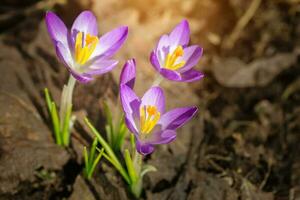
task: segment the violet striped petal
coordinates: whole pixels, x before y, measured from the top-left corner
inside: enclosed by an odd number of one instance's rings
[[[138,110],[139,110],[140,102],[139,98],[137,96],[131,88],[126,85],[121,85],[120,88],[120,96],[122,107],[125,113],[132,114]]]
[[[56,45],[57,41],[58,42],[62,43],[65,47],[68,47],[68,31],[65,25],[62,21],[55,13],[48,11],[46,14],[45,20],[48,32],[51,38],[54,45],[55,47]]]
[[[106,73],[110,71],[115,67],[116,67],[118,63],[119,62],[115,60],[105,59],[101,58],[93,62],[93,63],[89,65],[87,71],[86,69],[86,74],[94,75],[98,75]]]
[[[145,155],[151,154],[154,150],[154,146],[148,143],[143,143],[142,140],[141,142],[137,136],[136,139],[136,148],[137,150],[140,154]]]
[[[163,90],[159,87],[151,87],[144,95],[141,100],[141,106],[156,106],[157,109],[161,114],[165,112],[165,98]]]
[[[93,80],[92,76],[88,74],[83,73],[81,74],[77,72],[72,67],[73,62],[72,57],[69,50],[60,42],[57,42],[56,47],[56,51],[57,55],[61,62],[63,62],[63,63],[71,74],[72,74],[72,76],[80,82],[82,83],[86,83],[92,80]]]
[[[121,72],[120,77],[120,86],[122,85],[126,85],[132,89],[133,89],[135,81],[136,73],[136,64],[135,59],[129,59],[125,64]]]
[[[83,32],[84,34],[88,34],[87,33],[91,35],[96,36],[98,35],[98,27],[96,18],[94,14],[90,11],[84,11],[79,14],[79,15],[75,20],[72,26],[71,31],[72,36],[76,35],[79,32]]]
[[[160,69],[160,74],[166,78],[170,80],[177,81],[181,81],[181,77],[179,73],[176,71],[163,68]]]
[[[125,122],[127,127],[130,131],[131,132],[135,134],[137,137],[138,135],[138,130],[136,125],[135,122],[133,115],[134,114],[125,114]]]
[[[176,26],[171,33],[170,32],[169,39],[170,45],[175,46],[176,46],[180,45],[186,47],[184,46],[188,45],[190,36],[190,30],[189,25],[187,20],[184,20]]]
[[[174,130],[182,126],[187,122],[196,114],[198,109],[195,107],[184,107],[180,108],[177,108],[170,111],[162,115],[158,123],[160,126],[161,124],[161,129],[164,130],[169,129]]]
[[[193,45],[193,46],[186,47],[184,50],[184,54],[178,62],[182,61],[182,60],[186,62],[184,66],[177,71],[181,72],[184,72],[189,70],[197,64],[201,57],[203,53],[203,48],[201,48],[197,45]]]
[[[171,142],[176,139],[176,131],[174,130],[160,130],[162,131],[157,131],[153,133],[152,132],[151,138],[147,139],[147,143],[154,145],[161,144],[166,144]]]
[[[169,36],[167,34],[163,34],[165,35],[162,35],[158,42],[156,50],[162,50],[169,47],[171,45],[170,43]]]
[[[91,57],[93,58],[101,56],[111,57],[123,44],[127,37],[128,33],[128,27],[124,26],[121,27],[117,28],[107,33],[101,37],[100,36],[99,42]]]
[[[155,70],[159,71],[161,67],[160,66],[159,59],[158,61],[157,53],[154,51],[152,51],[150,57],[150,61]]]
[[[68,48],[61,42],[57,41],[55,46],[56,50],[56,53],[59,59],[66,67],[71,68],[73,64],[73,60],[70,52]]]
[[[203,78],[204,76],[204,74],[203,73],[196,70],[191,69],[181,74],[181,82],[192,82],[197,81]]]

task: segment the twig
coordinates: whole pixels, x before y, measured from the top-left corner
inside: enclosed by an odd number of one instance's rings
[[[264,177],[264,178],[259,187],[260,190],[262,190],[266,184],[270,176],[271,172],[272,165],[271,164],[269,165],[268,163],[268,169],[267,173]]]
[[[234,29],[227,39],[225,39],[223,47],[227,48],[225,49],[230,49],[234,46],[236,42],[243,30],[252,18],[259,7],[261,3],[261,0],[252,0],[252,1],[249,7],[245,13],[239,20]]]

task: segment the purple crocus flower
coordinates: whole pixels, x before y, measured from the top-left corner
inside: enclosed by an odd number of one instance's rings
[[[128,28],[124,26],[115,29],[107,33],[100,37],[98,37],[98,30],[96,18],[91,11],[83,11],[75,20],[70,31],[66,27],[60,18],[52,12],[47,12],[46,17],[46,23],[49,34],[56,49],[56,52],[59,58],[65,65],[74,78],[81,82],[85,83],[91,81],[94,75],[97,75],[105,73],[111,70],[119,63],[111,58],[122,45],[127,38]]]
[[[132,89],[133,85],[128,83],[130,83],[134,80],[135,68],[135,64],[134,60],[129,60],[125,65],[121,74],[120,87],[120,96],[123,109],[125,113],[125,121],[128,128],[135,136],[136,140],[136,148],[139,153],[145,155],[152,153],[155,145],[169,143],[176,138],[176,129],[182,126],[192,118],[197,111],[197,107],[185,107],[177,108],[167,112],[165,112],[165,99],[163,91],[160,87],[151,87],[140,100]]]
[[[135,59],[129,59],[125,64],[121,72],[120,77],[120,86],[125,85],[126,85],[132,89],[133,89],[135,81],[136,73],[136,64]]]
[[[183,20],[180,24],[177,25],[169,35],[166,34],[161,36],[156,48],[152,52],[150,56],[150,60],[154,68],[164,77],[170,80],[181,82],[191,82],[199,80],[204,77],[203,73],[192,69],[198,62],[202,55],[203,49],[197,45],[188,46],[189,41],[190,37],[190,32],[189,25],[187,20]]]

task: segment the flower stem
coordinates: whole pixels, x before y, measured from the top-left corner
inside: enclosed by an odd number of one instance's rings
[[[163,78],[159,73],[155,78],[153,82],[152,87],[157,86],[159,86],[162,81],[163,81]]]
[[[135,197],[139,198],[141,194],[143,185],[141,173],[143,161],[143,156],[136,151],[135,151],[133,160],[133,164],[135,169],[136,175],[137,173],[137,178],[135,182],[132,182],[131,186],[131,190]]]
[[[72,106],[72,100],[73,92],[76,81],[76,80],[71,74],[70,76],[67,85],[64,85],[63,91],[62,92],[60,110],[59,114],[60,118],[60,129],[62,140],[63,146],[68,146],[69,142],[69,138],[70,130],[72,127],[70,127],[70,118]]]

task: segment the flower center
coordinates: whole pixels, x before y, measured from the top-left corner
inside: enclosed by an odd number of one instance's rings
[[[160,118],[160,113],[155,106],[142,106],[144,107],[140,107],[140,123],[141,131],[143,134],[147,134],[151,132],[151,131],[157,123]]]
[[[168,53],[167,58],[165,62],[165,68],[168,69],[172,70],[176,70],[184,66],[185,65],[185,61],[182,61],[178,63],[175,61],[179,60],[177,59],[183,56],[184,52],[183,48],[181,47],[183,46],[179,46],[172,52],[174,53]]]
[[[93,36],[89,34],[86,34],[84,38],[83,32],[78,32],[76,36],[75,45],[75,59],[77,63],[82,65],[86,63],[86,62],[89,58],[95,49],[98,42],[98,38],[97,36]]]

